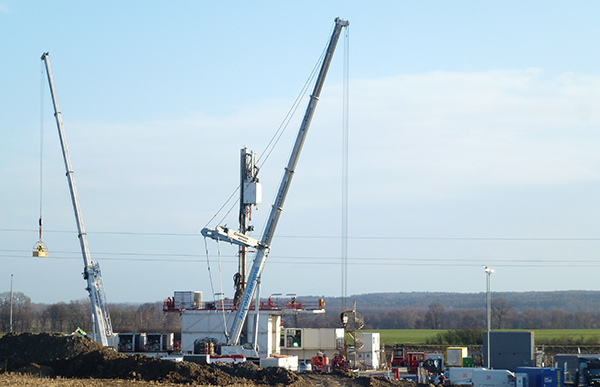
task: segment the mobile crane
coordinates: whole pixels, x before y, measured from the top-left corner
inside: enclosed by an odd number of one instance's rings
[[[242,246],[256,248],[257,252],[241,297],[235,318],[228,337],[226,347],[236,347],[238,343],[251,303],[269,252],[271,243],[291,182],[317,103],[338,41],[343,28],[349,25],[348,21],[336,18],[333,32],[326,50],[322,64],[293,148],[271,211],[262,237],[259,241],[244,234],[219,225],[214,229],[205,228],[201,231],[203,236]],[[236,352],[234,348],[229,352]]]
[[[54,108],[54,114],[58,129],[70,192],[78,230],[78,234],[84,262],[84,278],[87,282],[86,290],[88,291],[91,303],[91,314],[93,330],[93,338],[104,346],[110,346],[109,340],[113,335],[112,326],[108,310],[99,264],[92,261],[90,257],[86,234],[83,224],[73,173],[64,132],[61,114],[58,103],[54,86],[54,82],[49,59],[49,53],[45,52],[40,59],[44,61]]]

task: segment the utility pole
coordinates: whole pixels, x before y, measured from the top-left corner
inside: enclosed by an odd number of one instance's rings
[[[11,281],[10,300],[10,333],[14,332],[13,331],[13,274],[11,274]]]

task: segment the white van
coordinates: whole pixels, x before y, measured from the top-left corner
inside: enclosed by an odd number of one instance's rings
[[[451,384],[456,385],[465,385],[472,386],[473,370],[485,370],[485,368],[461,367],[451,367],[449,369],[447,378],[448,378]]]
[[[507,370],[496,370],[478,369],[473,371],[472,376],[472,387],[515,387],[515,380],[514,373]]]

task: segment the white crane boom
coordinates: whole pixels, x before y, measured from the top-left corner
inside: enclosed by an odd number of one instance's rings
[[[84,271],[83,275],[87,282],[86,290],[88,291],[91,303],[91,314],[94,339],[104,346],[109,346],[108,338],[113,336],[112,326],[106,302],[99,265],[91,260],[87,240],[86,233],[84,228],[72,169],[65,136],[63,126],[62,119],[56,96],[53,77],[49,59],[49,53],[45,52],[41,58],[45,63],[46,71],[54,108],[54,114],[58,129],[70,192],[78,230],[78,234],[84,262]]]
[[[269,252],[270,246],[291,182],[316,106],[338,41],[343,27],[347,27],[349,22],[336,17],[334,30],[330,39],[316,83],[312,93],[288,163],[268,219],[266,227],[258,247],[257,254],[249,273],[247,284],[244,290],[230,333],[227,345],[232,346],[237,345],[260,276],[262,272]],[[211,230],[204,229],[201,234],[212,237]]]

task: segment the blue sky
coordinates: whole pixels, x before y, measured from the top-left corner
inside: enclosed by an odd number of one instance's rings
[[[39,57],[49,52],[92,258],[101,264],[108,302],[162,301],[176,290],[200,290],[210,300],[213,290],[233,296],[232,277],[236,269],[235,249],[207,241],[213,286],[208,275],[205,243],[199,233],[232,193],[238,181],[239,148],[246,146],[260,153],[283,120],[328,41],[335,16],[349,20],[350,105],[349,134],[348,293],[425,291],[480,292],[485,290],[484,264],[493,268],[492,289],[500,291],[598,290],[600,235],[598,196],[600,192],[600,137],[599,6],[596,2],[441,1],[307,2],[117,2],[85,3],[0,0],[0,182],[0,291],[9,291],[11,273],[16,287],[37,302],[54,302],[85,298],[81,254],[49,94]],[[341,296],[341,200],[343,41],[339,43],[263,274],[262,292]],[[299,118],[293,122],[261,173],[265,201],[252,215],[259,238],[298,127]],[[48,259],[33,258],[30,251],[37,239],[40,196],[40,132],[43,127],[43,239],[51,251]],[[235,209],[223,222],[236,226]]]

